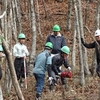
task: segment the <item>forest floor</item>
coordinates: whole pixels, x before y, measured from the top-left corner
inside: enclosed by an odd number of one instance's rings
[[[69,47],[72,48],[73,38],[73,27],[69,32],[66,28],[67,22],[67,18],[68,4],[67,0],[64,0],[60,3],[56,2],[56,0],[45,0],[46,14],[44,8],[44,7],[41,1],[42,0],[39,0],[40,18],[41,31],[43,38],[39,33],[38,28],[38,24],[36,24],[37,26],[37,43],[36,52],[38,53],[43,50],[44,45],[46,38],[52,31],[52,27],[55,23],[56,24],[60,25],[61,29],[61,32],[65,38]],[[93,77],[86,78],[85,81],[86,83],[84,87],[80,86],[80,82],[79,69],[78,65],[79,61],[78,52],[76,54],[77,57],[76,62],[77,62],[76,66],[76,72],[74,72],[73,76],[71,79],[67,79],[67,87],[65,91],[65,100],[100,100],[98,99],[99,95],[99,88],[100,80],[97,76]],[[90,31],[94,32],[94,26],[95,28],[94,21],[95,20],[94,18],[96,10],[97,0],[93,1],[93,2],[88,4],[88,8],[89,8],[87,12],[85,12],[86,2],[86,0],[82,0],[83,16],[84,20],[87,15],[87,20],[85,24],[85,25],[89,27]],[[63,97],[63,92],[62,85],[60,84],[57,85],[52,93],[49,91],[48,86],[47,80],[46,78],[44,90],[42,96],[43,99],[41,100],[64,100]],[[22,88],[21,87],[24,96],[25,98],[25,100],[34,100],[35,96],[35,80],[33,76],[31,77],[29,76],[27,77],[28,81],[28,89]],[[31,35],[31,29],[28,25],[28,21],[30,20],[25,18],[27,17],[23,16],[22,17],[23,24],[22,22],[23,30],[23,32],[26,34],[27,38],[26,45],[28,46],[29,52],[31,49],[32,38]],[[5,94],[3,87],[2,85],[3,92],[4,100],[18,100],[15,92],[13,86],[12,87],[10,95]],[[88,52],[89,60],[89,67],[91,63],[92,51],[93,50],[89,50]],[[85,34],[85,38],[87,41],[91,41],[92,39],[90,35],[91,34]],[[73,7],[72,10],[72,16],[71,14],[72,28],[74,25],[74,18]],[[69,57],[69,62],[71,65],[71,54]],[[35,10],[35,11],[37,15],[37,10]],[[2,80],[2,84],[3,84],[3,78]],[[22,8],[24,9],[23,6]],[[47,13],[47,17],[46,15]],[[23,1],[24,3],[24,0]],[[36,17],[37,19],[37,16]]]

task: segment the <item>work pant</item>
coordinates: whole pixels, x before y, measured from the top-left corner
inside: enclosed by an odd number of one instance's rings
[[[15,58],[14,64],[17,77],[18,81],[20,78],[25,78],[24,69],[24,58]],[[27,76],[27,62],[25,60],[26,73]]]
[[[36,81],[36,93],[41,94],[43,90],[44,86],[45,78],[45,74],[40,74],[34,73],[34,74]]]

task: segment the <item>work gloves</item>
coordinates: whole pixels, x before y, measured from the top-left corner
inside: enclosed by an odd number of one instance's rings
[[[61,72],[59,72],[58,74],[60,77],[61,73]]]
[[[54,78],[52,77],[50,77],[49,76],[48,81],[50,81]]]
[[[68,67],[68,70],[71,71],[71,67]]]
[[[51,85],[53,82],[53,77],[49,77],[48,80],[49,84]]]

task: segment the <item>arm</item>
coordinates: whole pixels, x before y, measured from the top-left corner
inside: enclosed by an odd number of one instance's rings
[[[83,38],[81,38],[81,41],[83,45],[87,48],[95,48],[95,42],[88,44],[84,42]]]
[[[50,39],[49,36],[50,38],[50,34],[47,38],[46,42],[50,42]]]
[[[25,47],[25,52],[26,56],[29,56],[29,53],[27,47]]]
[[[69,65],[67,60],[64,60],[64,66],[67,68],[71,66]]]
[[[52,75],[51,71],[52,71],[50,63],[49,65],[48,63],[47,68],[48,76],[51,77]]]
[[[63,46],[61,47],[66,46],[66,42],[64,37],[62,35],[62,41],[61,46]]]

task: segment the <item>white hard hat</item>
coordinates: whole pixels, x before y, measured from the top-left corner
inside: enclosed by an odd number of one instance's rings
[[[99,36],[100,34],[100,30],[99,29],[95,31],[95,36]]]

